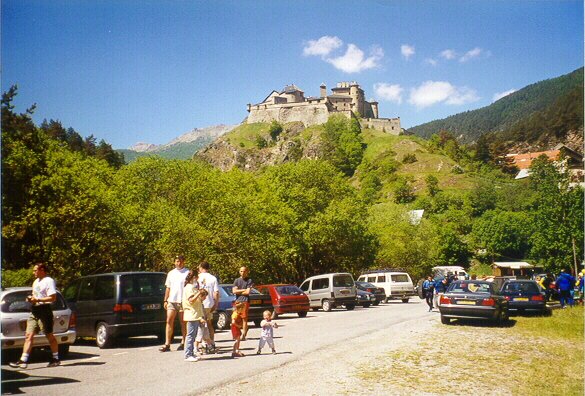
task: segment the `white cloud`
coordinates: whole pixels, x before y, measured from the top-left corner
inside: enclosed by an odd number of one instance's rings
[[[401,52],[402,56],[408,60],[409,58],[415,54],[415,48],[416,47],[405,44],[401,45]]]
[[[332,51],[342,46],[343,42],[342,40],[335,36],[323,36],[317,40],[309,40],[307,44],[302,51],[305,56],[325,56],[329,55]]]
[[[457,54],[454,50],[450,49],[447,49],[439,53],[439,55],[443,58],[449,60],[454,59],[457,55]]]
[[[380,99],[401,104],[402,102],[402,93],[404,89],[398,84],[378,83],[374,84],[375,95]]]
[[[429,64],[433,66],[436,66],[438,62],[435,59],[431,58],[427,58],[426,60],[425,58],[425,63]]]
[[[382,48],[378,47],[373,47],[370,52],[370,56],[366,59],[363,51],[353,44],[348,44],[346,52],[344,55],[334,58],[325,58],[323,59],[338,69],[344,72],[349,73],[362,72],[360,71],[378,67],[380,62],[384,55]]]
[[[503,92],[494,94],[492,100],[494,102],[517,91],[516,89],[510,89],[510,90]]]
[[[466,62],[481,55],[483,51],[481,48],[477,47],[469,51],[464,54],[459,60],[461,62]]]
[[[419,86],[410,90],[409,102],[419,108],[427,107],[442,102],[449,105],[459,105],[473,102],[479,100],[475,90],[465,87],[457,87],[448,82],[442,81],[426,81]]]

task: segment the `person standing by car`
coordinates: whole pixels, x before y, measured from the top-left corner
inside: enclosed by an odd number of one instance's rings
[[[204,261],[199,264],[199,274],[198,281],[201,287],[207,290],[207,296],[203,302],[203,306],[205,310],[205,315],[207,319],[207,326],[212,344],[209,346],[214,353],[217,349],[214,341],[215,333],[213,323],[213,312],[216,310],[219,303],[219,288],[217,278],[208,272],[210,268],[209,262]]]
[[[438,305],[439,299],[439,295],[447,291],[448,281],[446,277],[443,278],[438,278],[434,283],[434,304],[435,308],[438,308],[439,304]]]
[[[185,266],[185,258],[181,255],[177,255],[174,262],[175,268],[168,273],[165,283],[166,288],[164,298],[164,308],[167,314],[166,321],[166,330],[165,328],[166,344],[159,348],[160,353],[170,351],[170,345],[172,342],[174,334],[174,323],[178,314],[181,325],[182,338],[181,343],[177,349],[179,351],[184,350],[184,346],[186,333],[186,325],[183,319],[182,298],[184,284],[189,271]]]
[[[565,308],[567,304],[573,307],[573,301],[571,297],[571,291],[574,287],[575,281],[574,277],[567,272],[563,269],[557,279],[556,283],[556,287],[559,293],[560,299],[561,308]]]
[[[25,341],[21,358],[16,362],[9,363],[10,367],[26,369],[28,365],[28,360],[33,346],[35,334],[42,330],[49,342],[52,356],[47,367],[55,367],[60,365],[57,340],[53,334],[53,328],[54,318],[51,303],[56,301],[57,294],[55,281],[47,275],[47,267],[45,263],[39,262],[34,265],[33,272],[35,279],[32,286],[32,295],[27,296],[27,301],[32,304],[31,314],[27,321],[25,336]]]
[[[433,299],[434,283],[431,276],[427,276],[427,280],[424,281],[422,285],[423,291],[424,296],[429,307],[429,312],[431,312],[433,308]]]
[[[187,331],[185,343],[185,361],[194,362],[200,360],[200,357],[196,356],[194,350],[194,345],[197,333],[201,331],[200,325],[205,323],[205,316],[202,299],[206,297],[207,291],[199,286],[196,275],[193,271],[189,271],[185,279],[182,298],[183,314],[183,318],[187,326]]]
[[[241,311],[241,316],[243,320],[243,324],[241,340],[245,342],[248,330],[248,313],[250,305],[249,302],[249,295],[253,286],[253,282],[249,275],[249,270],[247,266],[242,266],[239,271],[240,277],[235,280],[233,286],[233,294],[237,295],[236,301],[243,303],[243,307]]]
[[[551,273],[547,273],[543,280],[541,284],[544,289],[545,293],[545,302],[549,302],[553,291],[551,285],[553,281],[554,283],[554,279]]]

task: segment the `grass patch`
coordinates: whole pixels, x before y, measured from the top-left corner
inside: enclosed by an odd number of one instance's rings
[[[230,131],[226,136],[227,141],[235,147],[250,148],[256,147],[256,142],[258,136],[268,135],[270,124],[266,123],[253,123],[251,124],[243,124]]]
[[[583,308],[556,310],[551,317],[515,316],[513,326],[503,328],[476,322],[450,326],[437,325],[433,333],[424,335],[416,347],[393,351],[385,354],[368,367],[360,367],[356,372],[357,378],[365,384],[375,383],[378,390],[393,394],[427,392],[431,383],[431,393],[466,395],[473,389],[483,394],[540,395],[583,395],[584,383]]]

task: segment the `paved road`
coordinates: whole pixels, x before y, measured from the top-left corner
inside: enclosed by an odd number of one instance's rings
[[[2,394],[82,395],[89,394],[127,395],[192,394],[213,390],[223,385],[245,380],[259,373],[309,358],[318,362],[320,355],[327,356],[327,349],[333,349],[346,342],[355,342],[375,332],[387,331],[389,343],[405,322],[436,320],[439,315],[427,312],[426,305],[417,298],[413,298],[410,303],[393,302],[365,309],[358,307],[353,311],[337,310],[330,312],[310,312],[306,318],[298,318],[294,315],[285,315],[277,320],[280,326],[275,332],[276,355],[269,354],[266,346],[264,355],[256,356],[255,352],[258,343],[259,329],[250,328],[249,341],[243,342],[243,351],[250,356],[236,359],[231,358],[231,341],[229,332],[225,331],[218,334],[216,341],[221,350],[217,355],[204,355],[204,360],[194,363],[184,362],[182,353],[174,350],[167,353],[159,353],[157,339],[148,337],[131,339],[113,349],[99,350],[92,341],[79,341],[72,347],[68,359],[64,360],[61,367],[49,369],[45,367],[47,355],[42,353],[35,354],[27,370],[14,370],[6,365],[2,365]],[[252,388],[253,384],[248,383],[247,388]]]

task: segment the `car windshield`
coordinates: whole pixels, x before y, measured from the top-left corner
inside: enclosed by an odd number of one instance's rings
[[[275,288],[277,292],[281,295],[299,295],[304,294],[302,290],[296,286],[292,285],[288,285],[284,286],[278,286]]]
[[[483,293],[492,294],[492,287],[489,283],[471,282],[453,282],[449,287],[448,292],[453,293]]]
[[[32,294],[32,290],[23,290],[10,293],[6,293],[3,297],[1,304],[1,312],[6,313],[14,313],[21,312],[26,313],[31,311],[31,304],[26,301],[26,297]],[[57,300],[50,305],[54,311],[62,310],[66,309],[66,305],[64,300],[60,293],[57,293]]]
[[[133,274],[123,275],[120,277],[121,293],[122,298],[139,297],[160,297],[164,296],[165,290],[165,282],[166,274],[160,274],[144,273],[142,274]]]
[[[536,284],[531,282],[509,282],[504,285],[502,289],[503,292],[519,292],[538,293],[540,292]]]
[[[357,285],[362,288],[376,288],[376,286],[370,283],[366,282],[356,282]]]
[[[354,285],[354,281],[351,275],[334,275],[333,278],[333,286],[336,287],[351,287]]]
[[[233,291],[233,286],[229,285],[230,286],[222,286],[222,288],[225,292],[226,294],[230,296],[234,296]]]

